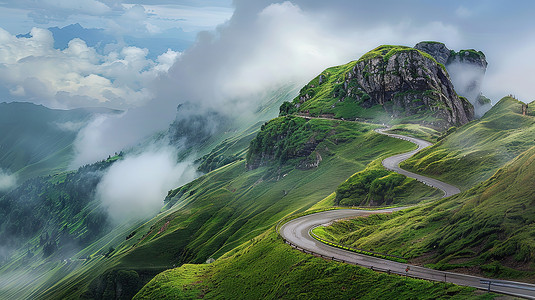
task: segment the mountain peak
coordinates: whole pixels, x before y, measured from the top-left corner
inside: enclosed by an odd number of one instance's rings
[[[294,109],[286,104],[281,109],[281,114],[295,111],[305,115],[320,116],[349,119],[366,119],[377,122],[391,122],[395,119],[407,122],[419,123],[442,130],[455,126],[463,125],[474,118],[473,106],[465,99],[457,95],[445,66],[437,61],[433,56],[426,52],[406,46],[382,45],[366,53],[358,60],[342,66],[327,69],[302,89],[299,96],[293,101]]]

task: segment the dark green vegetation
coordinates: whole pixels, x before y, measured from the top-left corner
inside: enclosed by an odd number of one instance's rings
[[[16,248],[29,241],[26,256],[31,257],[38,254],[46,258],[58,250],[62,250],[64,245],[77,244],[83,246],[101,236],[106,224],[107,218],[106,213],[98,209],[98,205],[94,200],[94,193],[103,173],[119,156],[95,164],[82,167],[74,172],[66,172],[28,180],[20,186],[0,198],[0,239],[4,247]],[[66,258],[73,254],[64,254]]]
[[[264,121],[269,120],[277,116],[279,107],[283,99],[287,99],[296,92],[293,85],[289,84],[272,90],[267,91],[260,97],[262,101],[254,113],[241,115],[237,118],[231,118],[226,114],[216,110],[201,109],[195,104],[187,102],[178,106],[175,120],[164,135],[169,140],[171,144],[180,148],[179,159],[183,160],[195,157],[201,172],[207,172],[244,157],[247,151],[246,147]],[[244,135],[250,136],[246,139]]]
[[[461,50],[458,52],[451,50],[449,58],[448,57],[448,62],[468,60],[485,60],[485,56],[483,52],[472,49],[468,49],[464,50]]]
[[[87,109],[59,110],[49,109],[43,106],[29,103],[0,103],[0,168],[17,174],[20,181],[37,176],[52,174],[66,170],[74,154],[72,146],[78,131],[92,116],[98,113],[117,113],[117,111],[102,109]]]
[[[284,244],[271,229],[270,231],[245,243],[212,264],[194,265],[187,265],[161,273],[142,289],[134,299],[175,299],[192,298],[219,299],[404,299],[436,299],[440,298],[457,299],[492,299],[494,295],[483,295],[474,289],[447,284],[383,274],[351,265],[329,261],[299,252]]]
[[[238,160],[244,159],[247,154],[248,145],[249,145],[252,139],[254,139],[261,124],[259,123],[254,125],[240,135],[232,137],[226,139],[218,145],[209,153],[197,160],[199,164],[198,170],[205,173],[209,172]]]
[[[400,165],[404,169],[439,179],[457,186],[463,190],[473,187],[474,185],[487,179],[506,163],[514,158],[529,148],[535,145],[535,118],[528,109],[528,115],[522,115],[522,102],[509,97],[504,97],[480,119],[472,122],[460,128],[450,128],[447,135],[441,138],[439,142],[417,154]]]
[[[424,185],[413,179],[391,171],[385,170],[378,161],[374,164],[371,164],[363,171],[356,173],[348,179],[336,189],[336,197],[334,201],[334,205],[347,206],[375,206],[399,204],[411,204],[419,202],[426,199],[437,198],[441,196],[441,193],[435,189]]]
[[[375,158],[412,150],[413,144],[377,134],[372,130],[376,126],[359,123],[323,120],[313,120],[315,125],[333,130],[339,134],[352,132],[346,138],[335,143],[333,139],[326,138],[324,142],[323,159],[316,168],[303,170],[292,167],[280,169],[280,173],[274,174],[269,166],[247,171],[245,161],[237,161],[207,174],[181,188],[170,192],[168,200],[173,206],[142,226],[124,234],[122,243],[114,245],[115,249],[108,258],[97,259],[87,262],[85,266],[59,282],[44,297],[61,298],[66,297],[75,298],[83,294],[87,297],[102,297],[104,289],[95,289],[99,282],[118,282],[108,275],[118,270],[135,271],[145,283],[156,273],[186,263],[202,263],[211,257],[216,258],[264,232],[285,216],[295,212],[304,211],[333,192],[338,185],[356,171],[361,170]],[[299,140],[290,135],[301,134],[297,131],[287,136],[291,140]],[[270,130],[266,124],[264,131]]]
[[[326,229],[327,235],[323,237],[360,248],[395,254],[411,258],[416,262],[426,263],[431,267],[442,269],[463,269],[467,272],[502,278],[535,278],[535,226],[535,192],[533,188],[535,184],[535,148],[531,148],[481,184],[461,194],[409,210],[388,215],[375,215],[348,221],[341,221]]]
[[[309,169],[317,167],[322,160],[324,156],[331,156],[335,154],[329,148],[347,142],[358,137],[374,128],[369,126],[359,126],[352,123],[319,119],[309,119],[293,116],[287,116],[274,119],[264,124],[256,137],[251,141],[247,157],[247,165],[249,169],[255,169],[261,166],[270,166],[281,167],[285,165],[295,166],[300,169]]]
[[[26,181],[18,187],[0,198],[0,239],[2,243],[0,262],[0,298],[22,297],[33,290],[20,285],[27,284],[29,276],[41,283],[48,280],[46,277],[40,278],[45,272],[55,273],[54,269],[61,265],[60,261],[69,260],[82,249],[88,247],[108,233],[111,227],[107,213],[100,205],[94,196],[96,187],[100,181],[104,171],[112,165],[121,156],[116,156],[104,161],[81,167],[76,171],[59,173],[54,175],[37,177]],[[89,254],[100,255],[105,254],[107,250],[99,249]],[[88,253],[75,257],[80,261],[86,260]],[[8,277],[14,278],[8,285],[4,280]],[[68,272],[72,264],[66,264],[64,271]]]

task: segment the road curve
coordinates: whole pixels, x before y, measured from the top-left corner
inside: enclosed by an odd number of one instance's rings
[[[341,209],[322,212],[300,217],[286,223],[280,229],[280,234],[286,242],[303,251],[327,258],[374,269],[378,271],[404,275],[429,280],[447,282],[465,286],[474,287],[485,290],[489,290],[489,281],[490,283],[490,291],[531,299],[535,299],[535,285],[528,284],[517,282],[497,280],[436,270],[413,265],[400,263],[365,255],[359,254],[330,246],[320,242],[310,236],[310,230],[317,226],[327,224],[335,220],[378,213],[389,213],[403,208],[388,209],[372,211],[349,209]]]
[[[347,209],[332,210],[316,213],[297,218],[282,225],[279,231],[285,242],[303,251],[330,259],[337,260],[366,267],[385,272],[405,275],[417,278],[439,281],[443,281],[460,285],[474,287],[485,290],[531,299],[535,299],[535,285],[517,282],[497,280],[436,270],[413,265],[405,264],[348,251],[327,245],[316,240],[309,233],[315,227],[328,224],[333,221],[341,219],[379,213],[391,213],[405,208],[392,208],[372,211],[365,210]],[[385,129],[376,129],[378,133],[409,141],[419,145],[417,149],[409,152],[389,157],[383,160],[383,166],[388,169],[418,180],[443,191],[444,198],[461,192],[458,188],[443,182],[404,170],[399,167],[400,162],[410,157],[422,149],[431,145],[431,143],[418,139],[384,132]]]
[[[430,146],[433,144],[423,140],[411,137],[396,134],[386,133],[387,128],[383,128],[374,130],[378,133],[392,137],[408,141],[415,144],[419,147],[412,151],[392,156],[383,160],[382,165],[387,169],[417,180],[429,186],[442,190],[444,193],[444,197],[448,197],[460,193],[460,190],[454,186],[438,180],[414,173],[402,169],[398,166],[401,162],[409,158],[426,147]]]

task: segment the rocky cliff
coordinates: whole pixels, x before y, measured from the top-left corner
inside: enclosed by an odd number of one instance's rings
[[[364,118],[377,120],[376,116],[382,114],[388,116],[389,121],[393,119],[403,119],[408,122],[416,122],[442,130],[455,126],[462,125],[473,119],[474,115],[473,106],[465,99],[457,95],[449,76],[443,64],[438,63],[430,54],[413,48],[401,46],[380,46],[361,57],[358,61],[342,66],[328,69],[301,90],[300,94],[293,102],[293,106],[283,105],[281,109],[281,115],[294,112],[313,115],[329,115],[342,118]]]
[[[485,56],[482,51],[477,51],[473,49],[456,51],[448,49],[443,43],[437,42],[419,42],[414,48],[429,54],[446,67],[456,91],[460,95],[467,98],[471,102],[474,107],[476,117],[481,117],[485,112],[491,108],[490,100],[481,95],[481,88],[488,63]]]

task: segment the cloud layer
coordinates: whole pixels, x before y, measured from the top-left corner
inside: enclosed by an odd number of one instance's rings
[[[1,169],[0,170],[0,192],[7,191],[16,186],[17,180],[16,176],[13,174],[8,173],[8,172]]]
[[[163,200],[170,189],[177,187],[194,179],[196,175],[195,168],[188,162],[176,163],[176,150],[167,147],[157,149],[153,148],[140,154],[128,156],[123,160],[115,163],[106,173],[97,187],[96,196],[107,210],[112,220],[117,224],[125,221],[140,220],[150,215],[158,212],[163,205]]]
[[[56,108],[65,108],[95,106],[105,106],[115,108],[124,108],[141,106],[153,97],[146,85],[160,74],[165,73],[181,53],[170,51],[163,54],[155,61],[147,59],[147,50],[134,47],[125,47],[104,55],[97,54],[94,48],[88,47],[84,41],[79,39],[74,39],[70,41],[67,48],[61,51],[53,48],[54,41],[50,32],[46,29],[34,28],[31,32],[31,38],[17,38],[4,30],[0,29],[0,95],[1,99],[29,101]]]

